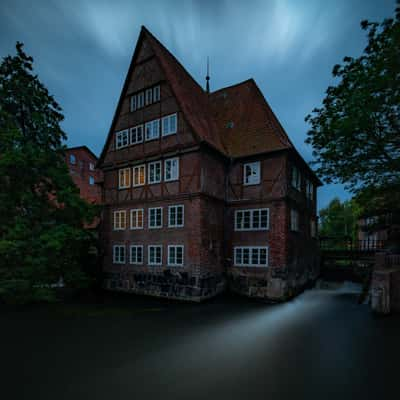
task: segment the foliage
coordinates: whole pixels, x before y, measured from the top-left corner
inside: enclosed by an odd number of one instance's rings
[[[50,288],[61,276],[68,286],[81,286],[87,279],[80,266],[80,260],[87,255],[89,247],[93,244],[94,238],[91,232],[82,227],[94,219],[97,209],[80,199],[78,191],[71,179],[66,166],[63,141],[67,138],[60,126],[63,117],[60,107],[36,75],[33,75],[33,59],[25,54],[21,43],[16,44],[17,55],[5,57],[0,65],[0,278],[0,292],[7,293],[8,297],[23,301],[39,299],[53,299]]]
[[[339,198],[334,198],[326,208],[320,210],[320,223],[319,232],[321,237],[337,237],[340,241],[345,236],[355,240],[357,239],[357,223],[359,216],[360,209],[356,202],[352,200],[341,202]]]
[[[385,20],[381,23],[363,21],[360,26],[367,31],[368,44],[361,56],[357,58],[345,57],[342,65],[335,65],[331,74],[338,80],[337,85],[328,87],[322,107],[314,109],[312,113],[305,118],[311,125],[307,140],[314,148],[315,163],[318,167],[317,171],[328,183],[335,182],[344,183],[353,193],[367,188],[371,198],[376,198],[377,194],[390,194],[394,187],[400,187],[400,15],[400,7],[397,7],[395,18]]]

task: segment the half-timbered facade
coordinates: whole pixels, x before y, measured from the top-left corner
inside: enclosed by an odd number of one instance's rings
[[[296,292],[315,276],[318,258],[316,236],[316,189],[320,182],[295,149],[255,83],[252,79],[212,93],[203,90],[174,57],[144,26],[140,34],[99,164],[104,174],[103,191],[104,213],[101,233],[104,249],[105,286],[110,289],[199,301],[215,295],[229,285],[233,290],[246,295],[282,301]]]

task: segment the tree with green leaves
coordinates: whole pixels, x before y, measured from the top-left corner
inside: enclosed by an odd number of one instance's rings
[[[328,88],[321,108],[316,108],[306,118],[311,127],[308,133],[307,143],[312,145],[318,174],[328,183],[336,182],[344,184],[351,191],[361,196],[362,205],[369,208],[370,213],[394,203],[398,212],[400,207],[400,7],[397,7],[395,17],[386,19],[381,23],[362,21],[360,26],[367,31],[368,44],[359,58],[345,57],[342,65],[335,65],[331,74],[337,79],[337,84]]]
[[[67,286],[77,287],[87,284],[88,278],[82,267],[82,263],[88,256],[89,250],[94,243],[93,233],[84,228],[84,224],[92,221],[98,210],[79,197],[79,193],[70,176],[65,162],[64,145],[67,136],[60,127],[63,116],[59,105],[33,72],[33,59],[24,53],[22,43],[16,43],[17,55],[5,57],[0,65],[0,297],[23,301],[55,298],[51,286],[62,278]]]

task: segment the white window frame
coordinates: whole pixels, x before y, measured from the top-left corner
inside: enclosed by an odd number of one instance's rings
[[[131,112],[136,111],[137,107],[137,99],[136,95],[132,95],[130,99],[130,110]]]
[[[121,189],[125,189],[130,187],[131,185],[131,168],[127,167],[129,168],[123,168],[118,170],[118,188]],[[128,183],[126,186],[125,184],[121,185],[121,177],[122,173],[123,175],[128,174]],[[125,179],[122,180],[125,182]]]
[[[167,261],[167,265],[170,266],[182,267],[184,264],[184,245],[168,245]],[[182,261],[181,263],[177,263],[177,256],[176,249],[180,248],[182,252]],[[172,249],[176,250],[174,256],[175,260],[171,260],[172,256]]]
[[[161,101],[160,100],[161,96],[161,92],[160,85],[157,85],[153,87],[153,103]]]
[[[173,228],[177,228],[184,227],[184,205],[180,204],[181,205],[174,205],[168,206],[168,227]],[[178,224],[177,222],[178,218],[177,217],[178,213],[178,209],[181,209],[182,215],[182,224]],[[171,225],[171,213],[172,209],[175,209],[175,223],[172,223]]]
[[[146,166],[145,164],[141,164],[141,165],[134,166],[132,169],[132,186],[135,187],[142,186],[146,184]],[[137,184],[136,180],[136,170],[139,170],[139,175],[137,176],[143,176],[143,183],[138,182]],[[143,175],[140,175],[140,171],[142,168],[143,172],[144,170]]]
[[[143,245],[130,245],[129,248],[129,263],[135,265],[141,265],[143,264],[144,256],[144,250]],[[132,249],[135,248],[136,250],[136,258],[137,259],[133,260],[132,253]],[[141,261],[138,261],[138,256],[137,249],[141,248]]]
[[[157,184],[161,182],[162,176],[162,162],[160,161],[156,161],[148,163],[148,176],[147,180],[149,185],[152,184]],[[159,165],[160,174],[159,175],[159,179],[151,180],[151,170],[154,166],[155,172],[156,170],[156,165]],[[154,175],[155,177],[155,174]]]
[[[178,125],[178,118],[177,113],[172,113],[174,114],[167,115],[163,117],[162,118],[162,122],[161,126],[162,126],[161,132],[163,137],[175,134],[177,133]],[[175,118],[175,125],[174,125],[171,130],[171,119]]]
[[[126,210],[117,210],[113,211],[113,222],[112,220],[113,231],[125,230],[126,228]],[[123,216],[123,219],[122,218],[121,216]],[[123,225],[122,222],[122,220],[123,221]]]
[[[135,144],[142,143],[144,139],[144,129],[143,124],[135,126],[131,128],[130,129],[130,142],[131,144]],[[141,138],[139,141],[137,138],[139,128],[141,131]],[[134,140],[133,141],[134,134],[136,139]]]
[[[115,141],[116,139],[115,145],[116,149],[118,149],[126,147],[129,145],[129,139],[130,141],[129,134],[129,129],[125,129],[115,133]]]
[[[138,208],[136,209],[131,209],[130,212],[130,229],[133,230],[139,230],[144,228],[144,209],[142,208]],[[139,221],[139,215],[140,211],[142,215],[142,223],[140,227],[138,223]],[[133,224],[134,215],[136,215],[135,220],[135,227]]]
[[[89,165],[89,169],[90,171],[94,171],[95,170],[95,166],[94,163],[90,162]]]
[[[179,157],[175,157],[173,158],[172,158],[164,160],[164,181],[167,182],[179,180]],[[170,173],[171,171],[171,175],[168,179],[167,176],[167,164],[170,163],[174,163],[172,162],[176,161],[176,169],[172,169],[172,165],[174,164],[171,164],[171,168]]]
[[[144,103],[144,92],[142,92],[144,91],[140,92],[136,94],[137,98],[137,109],[143,108],[145,104]]]
[[[269,265],[269,246],[234,246],[233,250],[234,254],[234,266],[241,267],[268,267]],[[249,263],[244,263],[243,260],[243,251],[244,249],[248,249],[249,255]],[[266,254],[266,261],[265,265],[260,263],[261,254],[261,250],[265,250]],[[253,256],[253,251],[258,251],[258,263],[254,263],[252,262]],[[241,261],[238,260],[238,257],[237,250],[241,250],[242,252],[241,257]]]
[[[149,245],[148,248],[148,257],[147,264],[153,266],[158,266],[162,265],[163,247],[162,245]],[[150,252],[151,254],[151,248],[159,248],[160,250],[160,262],[151,262]]]
[[[148,228],[151,229],[159,229],[163,227],[163,208],[161,207],[152,207],[148,208]],[[152,212],[156,212],[155,219],[156,224],[154,225],[151,224],[151,218]],[[158,226],[157,221],[157,211],[160,210],[160,223]]]
[[[301,174],[299,168],[293,165],[292,167],[291,174],[292,174],[291,179],[291,184],[296,190],[301,191]]]
[[[146,106],[152,104],[153,102],[153,89],[151,88],[149,88],[145,90],[145,104]]]
[[[237,231],[265,231],[269,230],[270,220],[270,215],[269,208],[259,208],[257,209],[243,209],[235,210],[234,219],[234,230]],[[259,225],[261,225],[261,212],[266,210],[267,214],[267,226],[265,227],[257,227],[259,228],[254,227],[254,214],[259,211]],[[248,212],[250,213],[250,217],[249,222],[250,226],[249,228],[241,227],[238,228],[238,217],[239,213],[245,213],[243,212]]]
[[[299,213],[297,209],[292,208],[290,211],[290,230],[296,232],[297,232],[300,230]]]
[[[247,186],[260,184],[261,180],[261,162],[259,161],[254,161],[256,162],[247,163],[243,164],[243,185]],[[246,171],[246,167],[250,167],[253,171],[253,167],[256,172],[254,175],[253,173],[248,177],[252,179],[247,180]]]
[[[124,245],[113,245],[113,255],[112,253],[113,260],[113,264],[125,264],[126,262],[126,246]],[[120,251],[123,247],[124,250],[123,253],[123,257],[121,257],[121,255]],[[118,248],[119,249],[118,258],[117,255],[116,249]]]
[[[160,136],[160,119],[155,119],[145,123],[145,141],[149,141],[158,139]],[[158,126],[157,127],[157,130],[155,135],[154,133],[154,125]],[[149,127],[151,135],[148,135],[148,127]]]

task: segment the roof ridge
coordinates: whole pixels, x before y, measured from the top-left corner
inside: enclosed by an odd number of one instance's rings
[[[229,89],[242,85],[246,83],[255,82],[253,78],[249,78],[241,82],[227,86],[221,88],[211,92],[210,95],[212,95],[221,91]]]

